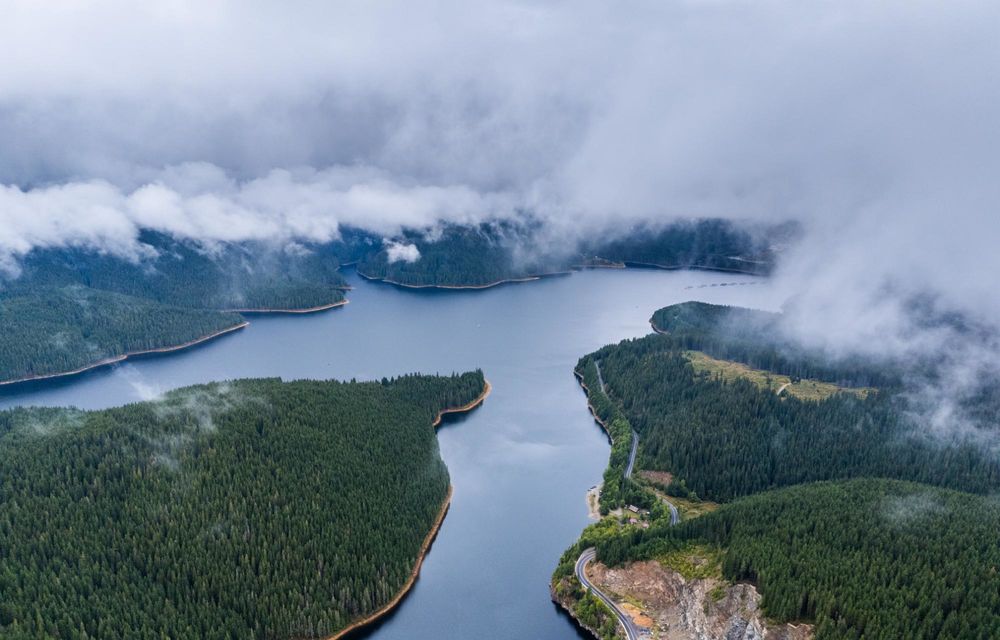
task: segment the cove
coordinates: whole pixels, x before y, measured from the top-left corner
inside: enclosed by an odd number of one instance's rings
[[[639,270],[596,270],[476,291],[411,290],[367,281],[349,272],[349,306],[300,316],[251,316],[249,327],[187,351],[135,360],[72,377],[11,387],[0,392],[0,408],[24,405],[73,405],[91,410],[146,399],[171,388],[217,380],[247,377],[373,379],[410,372],[443,373],[481,368],[492,384],[492,393],[476,412],[446,416],[437,434],[454,490],[451,507],[412,590],[395,611],[373,627],[350,636],[378,639],[499,638],[576,639],[584,636],[549,600],[548,581],[562,551],[575,541],[587,521],[586,490],[600,480],[608,455],[607,437],[593,421],[572,370],[578,358],[608,343],[650,333],[648,320],[656,308],[687,300],[775,309],[776,293],[761,279],[722,273]]]

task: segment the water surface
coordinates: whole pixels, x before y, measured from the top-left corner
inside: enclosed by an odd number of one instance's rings
[[[575,626],[548,599],[548,580],[561,553],[588,523],[584,492],[600,480],[608,455],[608,441],[591,418],[571,370],[579,357],[608,343],[649,333],[648,319],[657,307],[692,299],[775,309],[774,291],[757,279],[726,274],[640,270],[598,270],[480,291],[414,291],[368,282],[350,273],[349,306],[306,316],[252,316],[249,328],[185,352],[136,360],[68,379],[16,387],[0,394],[0,408],[21,405],[75,405],[82,408],[102,408],[142,400],[178,386],[242,377],[370,379],[411,372],[444,373],[482,368],[494,387],[491,395],[477,411],[448,421],[439,432],[440,448],[454,484],[453,504],[412,592],[384,623],[362,635],[376,640],[457,638],[498,639],[579,639]]]

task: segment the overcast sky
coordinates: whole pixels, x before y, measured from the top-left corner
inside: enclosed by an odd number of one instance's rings
[[[0,257],[8,263],[34,246],[84,244],[130,254],[138,226],[159,227],[179,236],[229,240],[250,238],[331,239],[345,222],[390,235],[401,227],[500,218],[526,208],[555,225],[595,228],[624,221],[714,215],[755,220],[799,219],[810,233],[784,262],[777,283],[798,298],[796,331],[834,348],[924,349],[931,337],[913,328],[902,306],[917,292],[934,295],[938,305],[995,325],[1000,315],[1000,215],[1000,49],[997,45],[1000,2],[855,1],[555,2],[103,2],[6,2],[0,28]]]

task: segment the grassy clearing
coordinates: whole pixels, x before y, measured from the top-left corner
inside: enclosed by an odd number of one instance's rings
[[[862,388],[842,387],[831,383],[809,379],[801,379],[793,383],[790,377],[763,370],[755,369],[741,363],[716,359],[700,351],[686,351],[685,355],[697,372],[717,376],[727,381],[742,379],[749,380],[759,387],[795,397],[801,400],[819,401],[839,392],[853,393],[862,399],[875,390],[867,387]]]
[[[678,508],[682,520],[688,520],[714,511],[720,507],[718,503],[706,501],[694,501],[683,498],[673,497],[666,498]]]
[[[692,543],[681,549],[655,558],[661,565],[678,573],[687,580],[713,578],[722,579],[721,563],[722,557],[722,551],[709,545]]]

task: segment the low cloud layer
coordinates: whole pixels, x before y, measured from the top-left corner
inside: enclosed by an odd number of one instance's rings
[[[744,2],[735,0],[644,2],[623,6],[605,2],[302,2],[292,10],[278,3],[130,3],[106,1],[49,7],[25,0],[7,8],[0,34],[0,140],[0,255],[9,267],[33,246],[91,246],[141,260],[136,229],[145,226],[200,240],[282,239],[328,241],[344,223],[392,236],[400,227],[499,219],[529,210],[564,239],[644,220],[717,215],[755,221],[799,219],[807,235],[785,258],[775,281],[793,302],[790,331],[800,339],[832,349],[927,353],[955,338],[915,323],[908,309],[916,296],[994,327],[1000,315],[993,274],[1000,272],[1000,182],[1000,84],[1000,51],[994,43],[1000,5],[990,2]]]

